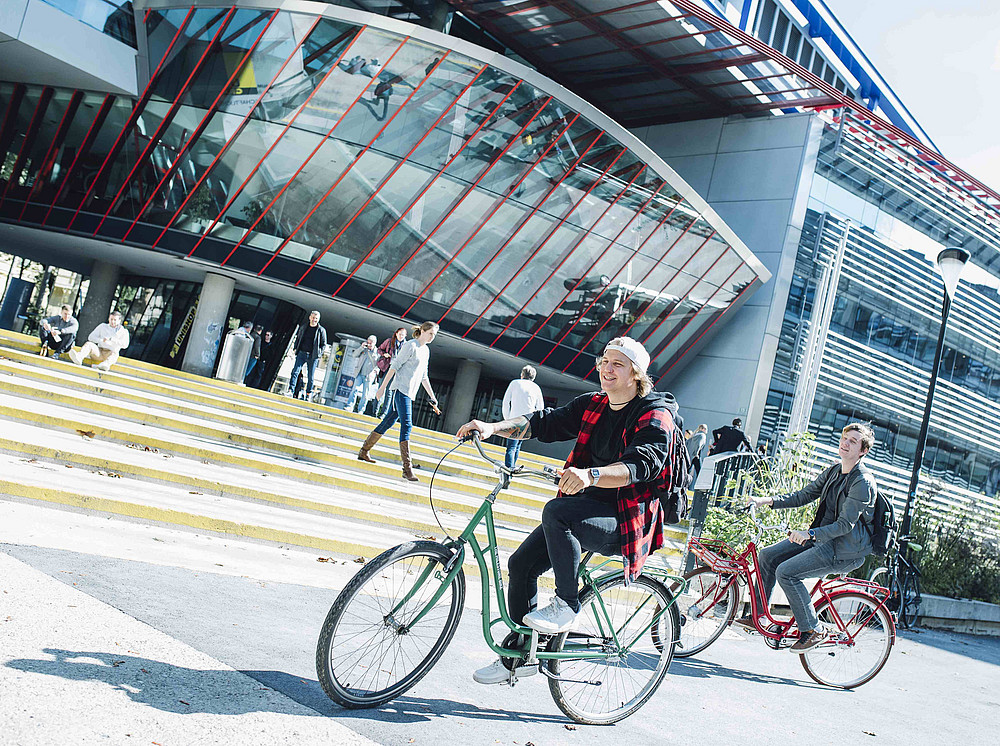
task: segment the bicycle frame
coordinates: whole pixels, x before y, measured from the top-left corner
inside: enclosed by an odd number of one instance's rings
[[[482,626],[484,639],[492,650],[503,657],[520,657],[526,652],[526,648],[506,648],[496,643],[492,631],[495,625],[502,623],[510,630],[530,638],[534,632],[530,628],[513,622],[507,609],[493,512],[493,505],[501,491],[509,486],[511,473],[488,458],[501,471],[498,483],[476,511],[463,531],[457,538],[445,544],[453,553],[448,563],[433,573],[441,585],[408,626],[414,626],[434,606],[463,567],[467,545],[471,548],[480,571],[482,599]],[[581,561],[579,576],[586,587],[590,587],[596,595],[597,604],[591,606],[598,628],[614,641],[615,654],[628,651],[632,645],[622,647],[611,619],[597,586],[608,578],[623,575],[624,570],[610,570],[596,575],[597,571],[611,563],[608,559],[593,569],[586,567],[593,553],[587,553]],[[539,660],[595,658],[593,647],[565,645],[561,652],[537,651],[534,656]],[[430,565],[417,580],[413,588],[388,614],[393,614],[410,600],[429,579],[434,567]],[[645,574],[683,585],[687,582],[683,578],[651,567]],[[657,624],[662,616],[669,609],[668,605],[653,614],[651,621],[635,636],[633,644]],[[493,589],[500,617],[490,620],[490,591]],[[475,531],[485,522],[488,546],[481,546]],[[647,598],[635,613],[651,601]],[[490,552],[490,563],[486,558],[486,552]]]

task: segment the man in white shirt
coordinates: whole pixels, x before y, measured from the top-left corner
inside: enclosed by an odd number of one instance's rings
[[[79,366],[87,358],[97,361],[96,368],[106,372],[118,359],[120,350],[127,348],[130,341],[129,334],[122,324],[122,317],[118,311],[114,311],[109,316],[108,322],[101,324],[93,330],[78,354],[75,350],[70,350],[68,354],[73,362]]]
[[[530,416],[533,412],[541,410],[544,405],[542,392],[539,386],[534,382],[536,371],[532,366],[527,365],[522,368],[520,379],[511,381],[504,396],[502,408],[504,420],[520,416]],[[505,465],[509,468],[514,468],[520,449],[522,440],[508,439],[505,461]]]

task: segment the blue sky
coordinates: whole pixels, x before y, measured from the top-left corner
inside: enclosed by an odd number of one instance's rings
[[[984,0],[827,0],[827,4],[946,157],[994,190],[1000,192],[1000,52],[1000,2]]]

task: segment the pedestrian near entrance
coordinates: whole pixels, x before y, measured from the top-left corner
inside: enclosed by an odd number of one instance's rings
[[[378,346],[377,366],[382,378],[387,374],[392,360],[398,353],[406,339],[407,331],[404,327],[400,327],[395,330],[394,334]],[[381,417],[385,415],[391,406],[392,391],[387,387],[383,398],[377,399],[380,403],[376,416]]]
[[[505,421],[520,416],[529,416],[533,413],[542,409],[544,404],[541,388],[534,381],[536,374],[536,369],[528,364],[521,369],[520,378],[510,382],[505,393],[502,405],[502,413]],[[505,464],[509,469],[514,467],[521,448],[522,439],[508,438],[505,459]]]
[[[740,418],[733,418],[731,426],[723,426],[713,431],[713,444],[708,455],[713,455],[730,452],[737,452],[741,450],[753,451],[753,446],[742,429],[742,422]]]
[[[91,332],[86,343],[82,347],[80,352],[70,349],[68,355],[75,364],[80,365],[88,358],[96,361],[96,366],[99,370],[106,371],[117,361],[121,350],[127,348],[130,341],[129,334],[122,324],[122,318],[120,312],[114,311],[109,316],[108,323],[102,323]]]
[[[692,467],[692,476],[689,484],[695,484],[699,472],[701,467],[701,462],[707,438],[707,424],[701,424],[696,429],[686,444]]]
[[[843,428],[838,451],[840,461],[829,466],[811,483],[799,491],[776,497],[752,497],[757,506],[767,505],[777,509],[798,507],[818,499],[817,513],[808,530],[792,530],[786,539],[760,551],[758,564],[765,595],[761,608],[766,607],[776,581],[783,589],[799,629],[799,639],[791,648],[792,652],[803,653],[824,641],[829,633],[822,629],[804,580],[832,573],[847,573],[862,565],[872,551],[871,530],[877,493],[875,478],[862,462],[874,444],[874,433],[868,425],[854,421]],[[754,628],[752,618],[744,617],[736,623]]]
[[[51,353],[57,359],[72,348],[79,328],[79,323],[72,315],[72,308],[68,305],[62,305],[59,314],[43,320],[40,325],[39,332],[41,342],[40,355],[44,357]]]
[[[248,385],[251,378],[251,373],[259,363],[261,348],[263,327],[261,325],[253,326],[251,322],[245,322],[243,327],[248,333],[252,340],[252,345],[250,354],[244,376],[244,383]]]
[[[390,385],[393,392],[393,406],[378,425],[367,437],[356,458],[371,463],[376,463],[369,452],[398,419],[400,424],[399,446],[403,477],[410,481],[419,481],[412,471],[412,463],[409,448],[409,441],[412,428],[412,402],[421,386],[425,389],[435,413],[440,415],[437,398],[433,391],[428,377],[429,351],[428,345],[435,339],[439,326],[434,322],[426,321],[412,329],[413,339],[404,343],[393,360],[377,394],[379,399]]]
[[[377,352],[376,347],[377,339],[375,335],[370,335],[366,340],[353,354],[358,360],[356,364],[357,368],[351,393],[348,400],[347,411],[353,411],[364,412],[366,405],[371,396],[371,390],[374,375],[377,370]]]
[[[261,339],[259,359],[247,381],[247,385],[251,386],[258,389],[263,389],[267,388],[267,381],[264,380],[264,372],[267,365],[274,355],[274,349],[273,332],[269,330],[263,332]]]
[[[325,328],[319,325],[320,313],[317,309],[309,313],[308,322],[299,328],[295,344],[295,359],[289,380],[290,387],[297,387],[297,379],[304,366],[306,373],[306,380],[305,395],[307,399],[313,392],[315,369],[323,350],[327,343],[327,336]]]
[[[559,494],[544,506],[541,523],[509,558],[508,606],[511,619],[546,635],[570,630],[580,609],[578,571],[582,551],[595,551],[605,555],[622,555],[626,578],[630,581],[639,576],[648,555],[663,545],[663,512],[651,486],[664,470],[675,425],[664,398],[652,390],[652,382],[646,372],[650,356],[639,342],[625,336],[611,340],[597,362],[602,393],[579,396],[566,405],[492,424],[474,420],[462,426],[456,435],[461,438],[477,430],[484,439],[493,435],[550,442],[576,439],[576,444],[560,476]],[[536,610],[539,575],[551,568],[555,574],[556,595],[548,606]],[[508,682],[510,673],[500,660],[473,673],[474,681],[485,684]]]

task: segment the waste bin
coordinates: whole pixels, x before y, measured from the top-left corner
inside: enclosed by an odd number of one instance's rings
[[[248,362],[253,344],[252,338],[238,331],[233,331],[226,335],[222,349],[215,377],[219,379],[235,383],[243,383]]]

